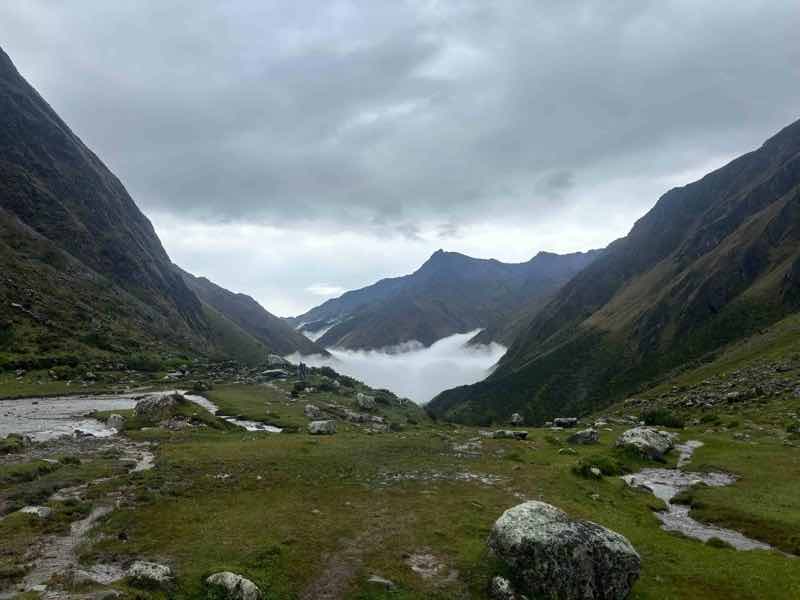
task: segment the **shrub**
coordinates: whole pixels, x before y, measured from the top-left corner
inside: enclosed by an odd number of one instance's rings
[[[710,414],[705,414],[700,417],[700,422],[704,424],[718,424],[722,421],[718,414],[712,413],[708,413]]]
[[[658,408],[647,411],[642,415],[642,419],[646,425],[653,426],[658,426],[674,428],[684,428],[684,420],[665,408]]]
[[[159,357],[153,354],[141,353],[137,353],[130,356],[126,362],[128,369],[149,372],[157,372],[162,370],[163,363]]]
[[[591,455],[593,456],[583,457],[579,459],[572,469],[575,474],[589,478],[595,477],[591,472],[591,468],[596,468],[605,476],[615,476],[622,475],[625,471],[624,466],[619,461],[612,457],[601,455]]]

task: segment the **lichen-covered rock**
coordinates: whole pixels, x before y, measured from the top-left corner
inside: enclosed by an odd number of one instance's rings
[[[172,569],[168,566],[152,562],[138,560],[131,564],[127,571],[127,575],[132,585],[140,587],[166,587],[172,584],[173,578],[173,574]]]
[[[586,445],[595,444],[599,442],[599,435],[597,430],[593,428],[582,430],[571,435],[567,438],[567,442],[571,444]]]
[[[627,596],[640,573],[640,557],[627,539],[619,534],[593,522],[572,520],[560,509],[542,502],[529,501],[505,511],[493,526],[488,543],[497,556],[508,564],[515,580],[514,586],[518,593],[534,597],[557,598],[564,600],[579,599],[621,600]]]
[[[676,435],[670,432],[662,431],[649,427],[636,427],[626,431],[617,439],[616,446],[622,448],[629,448],[634,450],[644,457],[656,460],[662,460],[664,455],[674,447]]]
[[[493,600],[520,600],[520,596],[515,593],[511,584],[506,578],[499,576],[495,576],[490,583],[489,592],[489,597]]]
[[[213,574],[206,579],[206,584],[210,587],[215,588],[223,594],[223,597],[229,600],[261,600],[262,594],[260,590],[252,581],[232,572],[226,571]]]
[[[125,420],[123,416],[116,413],[109,416],[106,423],[108,427],[112,428],[118,431],[120,431],[124,428]]]
[[[172,394],[156,394],[148,396],[138,401],[134,410],[136,416],[143,420],[153,423],[168,419],[174,415],[179,404],[186,401],[180,394],[174,393]]]
[[[308,424],[308,433],[315,435],[331,435],[336,433],[336,422],[333,420],[321,420],[319,421],[313,421]]]

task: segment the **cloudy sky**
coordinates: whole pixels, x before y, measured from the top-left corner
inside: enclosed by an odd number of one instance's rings
[[[308,0],[217,2],[4,0],[0,5],[0,42],[23,74],[119,176],[155,226],[174,261],[233,290],[249,292],[277,315],[296,314],[343,290],[414,270],[437,247],[509,261],[524,261],[540,250],[564,252],[603,246],[623,234],[669,187],[686,183],[755,146],[800,115],[800,10],[796,0],[703,2],[695,0],[568,1],[341,1]]]

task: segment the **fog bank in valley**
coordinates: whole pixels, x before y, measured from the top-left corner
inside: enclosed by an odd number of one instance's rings
[[[364,351],[358,350],[328,349],[332,357],[292,355],[288,358],[294,362],[302,361],[312,366],[329,366],[339,372],[360,380],[372,387],[388,389],[402,397],[407,397],[420,404],[426,403],[443,390],[481,380],[488,375],[491,368],[505,353],[506,348],[499,344],[468,346],[467,341],[479,332],[477,331],[453,335],[442,339],[427,348],[416,341],[385,349]]]

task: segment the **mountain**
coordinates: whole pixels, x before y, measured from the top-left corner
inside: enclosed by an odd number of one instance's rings
[[[507,418],[512,412],[521,412],[534,424],[558,415],[573,415],[601,408],[676,368],[712,358],[715,350],[772,323],[800,308],[800,120],[782,130],[762,146],[693,183],[667,192],[625,237],[614,242],[597,259],[562,288],[519,335],[491,376],[482,382],[445,391],[429,403],[431,414],[468,422]]]
[[[554,294],[557,289],[598,256],[596,251],[563,255],[542,252],[525,263],[510,264],[491,259],[477,259],[457,253],[438,250],[419,269],[410,275],[382,280],[370,286],[345,293],[291,320],[300,329],[320,335],[317,341],[321,346],[365,349],[386,347],[413,340],[428,346],[442,337],[488,327],[497,337],[486,336],[485,340],[500,339],[509,331],[508,323],[520,318],[518,312],[527,307],[528,312]]]
[[[141,213],[117,177],[90,151],[18,72],[9,57],[0,48],[0,302],[4,308],[0,320],[0,365],[55,364],[88,360],[93,356],[130,356],[136,353],[164,353],[238,359],[258,363],[272,347],[264,338],[249,334],[237,325],[237,313],[231,318],[202,301],[175,269],[148,219]],[[294,336],[288,333],[284,339],[276,338],[274,351],[283,351]],[[307,348],[304,341],[291,349]]]
[[[256,300],[245,294],[232,292],[217,285],[204,277],[197,277],[176,267],[188,286],[203,303],[234,323],[244,332],[262,343],[273,352],[282,355],[286,355],[296,352],[306,355],[313,354],[329,354],[324,349],[293,328],[282,319],[266,311]]]

